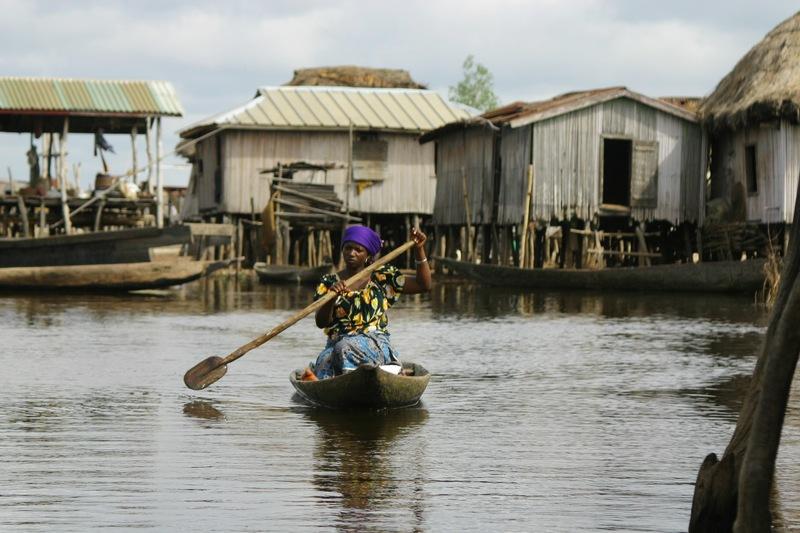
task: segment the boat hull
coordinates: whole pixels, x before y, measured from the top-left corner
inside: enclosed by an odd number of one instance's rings
[[[49,290],[84,291],[125,291],[163,288],[190,282],[208,275],[228,265],[229,261],[209,262],[181,260],[103,265],[92,265],[0,268],[0,290]]]
[[[290,381],[300,396],[308,402],[316,406],[336,409],[349,408],[369,408],[376,409],[409,407],[418,404],[430,380],[430,375],[422,366],[412,363],[404,363],[403,368],[407,371],[413,371],[414,375],[395,375],[385,371],[376,366],[363,365],[353,371],[332,378],[315,381],[301,381],[302,370],[298,369],[290,374]]]
[[[133,229],[31,238],[0,239],[0,268],[103,264],[136,263],[150,261],[150,248],[189,243],[191,236],[191,227],[181,225],[164,228],[139,228]]]
[[[624,267],[595,270],[559,269],[531,269],[485,264],[474,264],[446,258],[436,258],[437,262],[455,273],[489,285],[547,289],[626,290],[645,291],[728,292],[754,293],[763,287],[765,281],[764,260],[705,262],[694,264],[676,264],[645,267]]]

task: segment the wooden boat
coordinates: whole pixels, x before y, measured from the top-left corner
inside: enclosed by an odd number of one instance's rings
[[[694,264],[677,264],[636,267],[605,268],[600,270],[554,269],[522,269],[516,267],[469,263],[446,258],[437,257],[436,261],[451,271],[463,276],[488,285],[543,289],[633,290],[642,291],[733,292],[754,293],[763,287],[765,280],[765,259],[740,261],[705,262]]]
[[[15,267],[33,267],[102,264],[135,263],[151,261],[150,248],[189,243],[191,236],[191,228],[184,225],[161,228],[154,227],[53,236],[34,238],[0,238],[0,268]]]
[[[398,408],[416,405],[424,392],[430,379],[430,373],[420,365],[413,363],[403,363],[403,375],[396,375],[371,365],[363,365],[353,371],[332,378],[315,381],[301,381],[302,369],[296,370],[290,374],[290,381],[300,396],[313,405],[329,408]]]
[[[292,265],[267,265],[264,263],[255,263],[253,267],[262,283],[307,283],[312,284],[318,282],[322,276],[333,271],[333,264],[326,264],[316,267],[303,267]]]
[[[125,291],[160,288],[183,284],[201,278],[229,265],[231,261],[194,261],[181,259],[173,261],[163,261],[115,264],[0,268],[0,290],[66,290],[97,291]]]

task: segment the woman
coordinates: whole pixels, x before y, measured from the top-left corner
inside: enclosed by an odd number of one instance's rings
[[[357,225],[348,227],[343,234],[342,244],[343,270],[337,273],[324,276],[316,289],[315,300],[332,291],[339,295],[318,310],[315,316],[317,326],[323,328],[328,338],[327,344],[316,360],[304,374],[303,379],[324,379],[350,371],[365,363],[384,365],[400,365],[397,353],[391,345],[387,325],[386,311],[394,304],[401,293],[414,294],[430,291],[431,274],[424,248],[426,235],[414,227],[411,231],[411,237],[415,242],[414,250],[416,269],[416,276],[405,276],[395,266],[385,265],[375,270],[368,279],[347,287],[345,280],[361,271],[374,261],[381,249],[381,240],[378,234],[368,227]]]

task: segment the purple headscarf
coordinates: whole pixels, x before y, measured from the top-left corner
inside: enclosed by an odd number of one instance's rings
[[[362,225],[354,225],[345,229],[342,239],[342,244],[349,241],[363,246],[372,257],[381,251],[382,243],[381,238],[374,230]]]

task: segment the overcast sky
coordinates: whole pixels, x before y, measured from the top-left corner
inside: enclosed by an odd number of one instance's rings
[[[171,81],[187,113],[182,119],[165,120],[165,150],[171,150],[177,140],[176,131],[194,121],[233,108],[253,97],[258,86],[284,84],[296,68],[349,64],[410,70],[413,78],[446,96],[448,87],[460,80],[462,60],[471,53],[494,74],[495,91],[501,102],[542,99],[566,91],[622,84],[650,96],[707,95],[743,54],[772,28],[799,9],[796,1],[581,0],[477,1],[406,0],[402,2],[314,0],[259,1],[79,0],[68,1],[0,0],[0,75]],[[25,158],[27,136],[3,133],[0,137],[0,169],[10,166],[15,176],[27,177]],[[91,141],[70,137],[70,160],[81,161],[85,185],[99,166],[91,153]],[[120,155],[111,157],[112,172],[123,173],[130,165],[128,138],[108,136]],[[169,168],[166,181],[176,185],[186,184],[189,172],[184,168]]]

